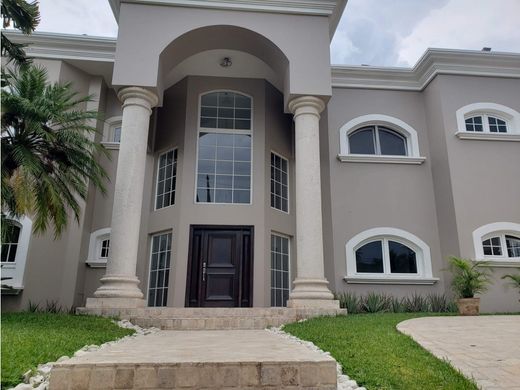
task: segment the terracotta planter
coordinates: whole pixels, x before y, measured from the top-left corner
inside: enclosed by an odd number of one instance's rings
[[[465,316],[474,316],[479,315],[480,298],[462,298],[457,300],[457,303],[459,314]]]

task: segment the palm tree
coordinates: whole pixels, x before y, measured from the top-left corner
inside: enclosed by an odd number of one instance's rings
[[[46,69],[31,65],[19,72],[9,71],[8,85],[5,89],[2,98],[1,136],[2,168],[1,178],[2,184],[1,193],[2,213],[14,216],[29,215],[34,219],[33,226],[34,233],[44,233],[50,225],[53,225],[55,237],[59,236],[67,225],[70,211],[78,222],[81,208],[79,203],[80,199],[86,200],[89,182],[104,191],[104,181],[108,176],[96,159],[99,153],[107,153],[102,145],[94,141],[95,128],[88,123],[98,117],[97,112],[84,110],[86,103],[92,100],[91,96],[79,97],[70,84],[48,84]]]
[[[9,27],[13,22],[13,27],[20,30],[23,34],[31,34],[35,29],[39,23],[40,19],[39,8],[37,1],[29,2],[22,0],[2,0],[1,9],[1,15],[3,19],[3,28]],[[24,45],[11,42],[2,31],[1,36],[2,56],[6,56],[10,61],[12,60],[18,65],[25,65],[30,62],[26,57],[24,49]]]
[[[507,274],[501,277],[503,278],[500,279],[508,279],[510,280],[509,284],[514,287],[518,289],[518,290],[520,294],[520,273],[516,273],[518,274]]]

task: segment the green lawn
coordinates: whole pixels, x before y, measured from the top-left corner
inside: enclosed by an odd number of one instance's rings
[[[417,344],[409,337],[400,333],[395,329],[398,323],[407,319],[423,316],[429,316],[433,314],[402,313],[398,314],[360,314],[329,318],[324,317],[287,325],[284,330],[302,339],[310,341],[325,351],[329,351],[342,366],[345,373],[367,389],[397,389],[401,390],[434,389],[477,389],[476,385],[464,377],[447,363],[436,358]]]
[[[34,368],[39,364],[54,361],[64,355],[70,356],[76,351],[86,345],[94,344],[98,345],[133,333],[133,330],[120,328],[109,319],[105,318],[89,316],[78,316],[66,314],[26,313],[8,313],[2,314],[1,323],[1,346],[2,350],[1,367],[1,385],[3,389],[19,383],[23,374],[28,370]]]

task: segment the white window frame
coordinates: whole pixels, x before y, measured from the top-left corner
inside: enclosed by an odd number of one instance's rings
[[[153,243],[154,237],[156,237],[169,234],[171,238],[170,241],[170,262],[168,270],[169,270],[169,277],[167,281],[169,283],[165,286],[160,288],[166,289],[167,298],[166,299],[166,304],[168,304],[168,297],[170,285],[169,281],[172,277],[171,273],[173,266],[173,244],[174,236],[172,230],[167,230],[169,231],[164,231],[156,233],[150,235],[149,254],[148,274],[147,276],[148,280],[146,294],[146,307],[166,307],[168,306],[149,306],[148,303],[150,295],[150,286],[152,266],[153,247]]]
[[[288,273],[289,295],[292,289],[292,280],[291,275],[292,277],[291,268],[291,237],[287,235],[280,233],[272,231],[271,234],[270,238],[273,236],[281,237],[283,239],[287,239],[288,241],[288,247],[287,245],[288,251],[287,255],[288,257]],[[271,263],[271,258],[272,248],[271,246],[269,253],[269,266],[270,274],[273,269]],[[270,294],[272,293],[273,287],[273,282],[270,276]],[[270,306],[273,307],[287,307],[285,306]],[[268,297],[271,298],[271,295]]]
[[[113,140],[114,134],[114,130],[117,126],[122,128],[122,116],[115,116],[109,118],[105,120],[104,125],[103,137],[102,144],[108,149],[113,149],[118,150],[120,146],[120,142],[116,142]],[[122,129],[121,131],[121,137],[122,135]]]
[[[11,286],[13,289],[12,293],[18,294],[24,287],[24,277],[27,258],[31,236],[33,223],[31,219],[26,216],[19,218],[8,216],[6,218],[14,221],[20,228],[20,234],[19,234],[17,250],[14,262],[1,262],[1,271],[2,277],[12,277],[1,283]]]
[[[279,157],[287,162],[287,211],[280,209],[279,209],[275,207],[271,204],[272,209],[282,212],[286,214],[290,214],[290,170],[289,159],[284,157],[284,156],[272,150],[271,149],[271,154],[273,154]],[[270,196],[274,194],[270,190]],[[271,163],[269,163],[269,167],[271,168]],[[271,203],[271,200],[269,196],[269,202]],[[273,177],[270,177],[270,182],[272,178]],[[269,181],[269,185],[270,187],[270,183]],[[269,171],[271,171],[270,168]]]
[[[228,89],[216,89],[214,90],[205,91],[199,94],[198,99],[197,129],[196,152],[195,181],[193,202],[197,205],[209,205],[238,206],[249,206],[253,204],[253,198],[254,194],[253,189],[254,179],[253,175],[254,171],[253,167],[254,165],[254,101],[253,96],[238,90]],[[200,133],[202,132],[206,133],[225,134],[246,134],[251,136],[251,146],[250,181],[251,179],[250,188],[250,203],[230,203],[208,202],[198,202],[197,199],[198,172],[199,152],[199,147]],[[251,128],[247,130],[208,128],[200,126],[201,110],[202,106],[201,102],[202,96],[215,92],[229,92],[239,94],[247,97],[251,99]]]
[[[177,146],[158,153],[157,158],[156,168],[155,189],[155,195],[153,199],[154,205],[154,211],[165,209],[173,206],[176,204],[178,191],[177,190],[177,179],[179,171],[178,168],[179,150]],[[158,194],[159,178],[160,160],[161,156],[173,151],[175,157],[175,150],[178,158],[175,160],[176,171],[175,176],[175,197],[174,201],[171,205],[157,208],[157,198]]]
[[[109,227],[105,228],[99,229],[91,233],[89,243],[89,247],[87,260],[85,261],[87,265],[93,268],[105,268],[107,264],[108,258],[102,258],[101,255],[102,242],[107,239],[110,240],[111,229],[112,228]],[[110,255],[110,248],[109,250],[109,257]]]
[[[495,222],[480,227],[474,230],[472,234],[473,238],[475,258],[477,260],[483,260],[489,262],[489,265],[495,267],[520,267],[520,257],[508,257],[505,239],[506,234],[520,237],[520,224],[511,222]],[[502,252],[502,256],[490,255],[484,255],[483,246],[482,242],[487,239],[493,237],[500,237],[500,241]]]
[[[417,131],[412,126],[397,118],[381,114],[369,114],[352,119],[341,127],[339,131],[340,141],[340,150],[337,157],[339,161],[344,162],[367,163],[383,163],[406,164],[421,164],[427,159],[420,156],[418,137]],[[349,150],[349,135],[358,130],[364,127],[370,126],[380,126],[385,127],[398,133],[406,139],[406,144],[407,156],[380,155],[374,154],[351,154]]]
[[[480,102],[467,105],[460,108],[456,111],[457,130],[455,134],[459,139],[469,139],[495,141],[520,141],[520,113],[509,107],[500,104],[487,102]],[[507,129],[507,133],[490,132],[488,119],[491,115],[506,122]],[[466,131],[465,120],[476,116],[481,116],[483,120],[483,132]]]
[[[346,244],[346,267],[347,273],[344,279],[347,283],[380,284],[421,284],[430,285],[437,282],[440,279],[433,277],[432,273],[431,254],[429,246],[419,238],[411,233],[400,229],[388,227],[380,227],[366,230],[352,237]],[[403,244],[415,251],[416,255],[417,269],[417,274],[407,274],[390,273],[388,250],[388,242],[389,240]],[[356,250],[364,245],[374,241],[383,241],[383,257],[384,273],[358,273],[356,267]]]

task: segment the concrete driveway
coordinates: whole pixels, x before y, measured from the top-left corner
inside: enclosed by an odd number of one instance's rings
[[[462,317],[427,317],[408,320],[396,325],[399,331],[410,336],[421,345],[439,358],[448,360],[468,378],[473,378],[482,389],[488,390],[497,389],[520,390],[520,315],[498,315],[496,316]]]

